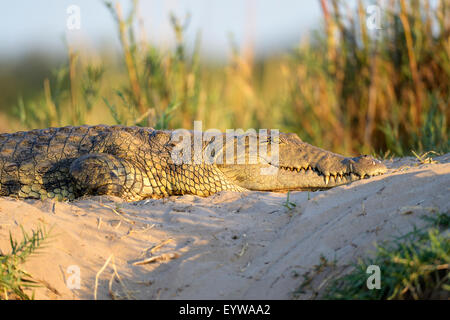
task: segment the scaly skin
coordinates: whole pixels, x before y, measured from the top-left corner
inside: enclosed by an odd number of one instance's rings
[[[217,159],[224,156],[224,150],[217,149],[214,163],[197,162],[179,163],[173,161],[172,152],[177,143],[172,141],[172,131],[159,131],[147,128],[116,126],[82,126],[73,127],[53,128],[8,134],[0,134],[0,195],[24,198],[71,200],[84,195],[97,195],[106,194],[118,196],[128,201],[163,197],[171,195],[190,194],[205,196],[224,190],[238,191],[251,190],[268,190],[275,191],[324,189],[353,181],[368,176],[384,173],[386,169],[384,165],[370,157],[348,158],[326,151],[303,142],[294,134],[279,134],[279,164],[274,166],[264,158],[258,158],[258,164],[249,164],[248,159],[242,164],[217,164]],[[273,175],[261,175],[261,168],[276,167],[278,172]],[[264,144],[271,150],[271,141],[258,141],[259,145]],[[201,144],[203,150],[214,142],[208,141]],[[238,137],[233,137],[231,142],[235,142]],[[245,150],[248,157],[248,142]]]

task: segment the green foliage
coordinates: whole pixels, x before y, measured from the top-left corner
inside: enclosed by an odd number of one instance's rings
[[[254,61],[250,53],[252,48],[240,48],[232,41],[230,61],[226,65],[211,63],[200,55],[201,36],[199,32],[193,47],[186,43],[185,35],[190,19],[189,13],[182,19],[172,14],[168,17],[172,27],[176,46],[172,49],[161,49],[146,40],[139,16],[138,1],[134,0],[129,12],[124,16],[119,3],[104,2],[116,25],[122,47],[120,65],[104,54],[101,65],[69,48],[68,60],[45,81],[42,95],[21,95],[13,112],[23,128],[31,128],[75,124],[98,123],[149,126],[160,128],[192,128],[194,120],[202,120],[204,127],[224,130],[228,128],[273,128],[298,133],[302,139],[315,145],[348,155],[360,153],[387,153],[399,156],[410,154],[412,150],[422,153],[431,150],[442,152],[449,152],[450,90],[450,54],[448,44],[448,5],[445,0],[433,1],[426,0],[389,2],[382,10],[381,30],[368,30],[366,8],[372,1],[359,1],[355,10],[351,11],[342,0],[325,0],[320,2],[324,13],[323,26],[289,53]]]
[[[296,204],[290,201],[289,198],[290,193],[288,190],[286,200],[283,204],[283,206],[287,208],[289,210],[291,210],[295,208],[296,206]]]
[[[33,299],[23,290],[38,287],[39,285],[28,273],[20,268],[20,264],[22,264],[28,259],[30,255],[36,253],[38,249],[42,248],[42,242],[47,238],[49,234],[44,227],[40,227],[36,230],[34,230],[28,235],[22,227],[23,238],[20,242],[14,240],[10,232],[10,239],[11,253],[4,255],[0,254],[0,299],[5,299],[14,298],[26,300]]]
[[[173,116],[179,105],[180,104],[177,104],[171,103],[162,113],[160,117],[159,117],[155,126],[155,129],[162,130],[170,129],[169,128],[169,122],[170,120]]]
[[[328,299],[447,299],[450,295],[450,240],[449,236],[450,214],[436,214],[436,216],[425,218],[430,223],[426,228],[420,229],[415,228],[412,232],[396,239],[391,243],[378,245],[374,258],[361,260],[355,265],[353,271],[343,277],[334,280],[328,288],[324,297]],[[378,265],[381,270],[381,289],[375,289],[369,290],[366,285],[368,276],[366,272],[368,265]]]
[[[431,150],[442,153],[446,153],[450,151],[450,141],[447,137],[447,132],[445,115],[443,112],[439,112],[438,108],[438,104],[434,95],[432,99],[432,104],[430,108],[428,113],[426,114],[424,123],[422,127],[420,128],[420,132],[418,136],[414,135],[414,145],[415,145],[414,149],[420,152]]]
[[[82,89],[81,87],[82,92],[81,96],[83,97],[87,112],[91,112],[92,108],[99,96],[100,88],[101,81],[105,70],[102,66],[98,66],[88,65],[85,72],[82,82]]]

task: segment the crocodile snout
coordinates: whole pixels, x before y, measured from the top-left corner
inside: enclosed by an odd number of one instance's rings
[[[362,155],[362,156],[351,158],[348,164],[350,172],[357,174],[361,177],[369,176],[373,176],[385,173],[387,171],[387,167],[379,160],[372,157],[368,155]]]

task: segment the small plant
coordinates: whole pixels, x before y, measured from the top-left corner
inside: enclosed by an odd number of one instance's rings
[[[434,164],[439,162],[435,160],[433,160],[431,156],[427,156],[430,154],[439,155],[439,153],[433,151],[429,151],[421,155],[418,155],[415,151],[411,150],[412,154],[416,157],[421,164]]]
[[[35,253],[42,246],[42,242],[48,237],[49,233],[43,227],[39,227],[36,231],[34,230],[28,235],[22,227],[23,238],[20,243],[12,238],[11,232],[10,235],[10,239],[11,253],[4,255],[0,254],[0,300],[13,298],[16,299],[28,300],[34,298],[34,291],[31,297],[23,290],[38,287],[39,285],[27,272],[20,268],[20,264],[23,264],[30,255]]]
[[[283,206],[287,208],[289,210],[291,210],[296,207],[296,204],[292,202],[291,203],[289,199],[290,193],[291,192],[287,192],[287,196],[286,200],[283,204]]]
[[[416,228],[411,232],[395,240],[393,244],[378,245],[373,259],[359,260],[352,272],[332,282],[325,292],[324,298],[329,299],[441,299],[448,299],[450,295],[450,239],[448,235],[450,214],[438,214],[432,217],[423,218],[430,223],[426,228],[418,229]],[[369,290],[366,285],[367,277],[366,269],[370,265],[378,265],[381,270],[381,289],[375,289]]]

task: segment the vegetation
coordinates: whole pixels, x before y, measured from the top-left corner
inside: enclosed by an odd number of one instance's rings
[[[314,32],[291,52],[257,61],[231,43],[232,54],[228,64],[222,65],[205,62],[200,53],[201,40],[199,35],[191,52],[185,42],[184,35],[189,20],[170,16],[176,42],[175,48],[163,51],[147,41],[138,19],[138,4],[135,0],[131,11],[125,17],[119,4],[104,3],[115,21],[122,48],[122,62],[117,66],[108,55],[98,62],[69,47],[68,61],[42,81],[42,92],[18,97],[16,108],[5,110],[19,119],[23,129],[40,127],[96,123],[137,125],[161,128],[192,128],[194,120],[203,120],[203,128],[273,128],[298,133],[305,141],[343,154],[370,153],[404,155],[414,150],[421,153],[431,150],[442,152],[449,152],[450,84],[450,9],[448,1],[412,0],[392,1],[381,10],[380,29],[369,30],[366,22],[370,17],[366,10],[372,1],[358,1],[355,9],[347,8],[347,2],[338,0],[320,0],[323,13],[323,28]]]
[[[225,66],[205,61],[200,54],[201,36],[197,37],[191,52],[184,38],[189,19],[170,16],[176,42],[175,49],[164,50],[147,41],[140,23],[138,1],[134,0],[132,10],[125,16],[119,5],[105,1],[105,6],[115,21],[122,49],[120,64],[103,52],[101,59],[94,59],[69,46],[67,59],[49,75],[44,65],[30,58],[21,71],[8,76],[4,64],[0,69],[0,110],[16,121],[11,124],[10,130],[97,123],[148,126],[159,128],[192,128],[194,120],[202,120],[205,128],[273,128],[296,133],[305,141],[342,154],[371,153],[405,155],[415,150],[419,155],[431,150],[449,153],[450,93],[450,3],[445,0],[430,0],[392,1],[381,10],[380,29],[369,30],[366,22],[369,17],[366,8],[373,2],[359,0],[355,9],[347,8],[347,2],[339,0],[320,0],[323,16],[322,27],[287,54],[257,60],[231,42],[231,58]],[[448,238],[448,215],[440,215],[430,230],[415,230],[393,246],[378,246],[375,259],[361,262],[352,273],[337,281],[327,292],[328,298],[407,299],[427,298],[450,291],[449,277],[450,245]],[[11,254],[0,256],[0,298],[7,298],[12,295],[22,299],[30,298],[23,290],[37,284],[19,266],[31,254],[37,250],[47,233],[39,228],[20,243],[11,238]],[[382,266],[383,290],[361,290],[367,278],[365,271],[369,263]],[[288,195],[284,206],[289,209],[295,207]]]
[[[330,299],[450,299],[450,240],[449,236],[450,226],[450,214],[438,214],[434,216],[425,218],[431,223],[426,228],[420,229],[415,228],[412,232],[390,243],[383,244],[378,246],[374,258],[362,260],[354,266],[354,270],[350,273],[333,281],[327,289],[324,297]],[[366,272],[369,265],[378,265],[381,270],[381,288],[369,290],[365,284],[369,276]]]
[[[0,254],[0,300],[17,299],[28,300],[33,298],[34,294],[30,297],[24,290],[29,289],[39,286],[37,282],[33,280],[29,274],[20,267],[24,262],[42,246],[42,242],[47,238],[49,233],[44,228],[40,227],[35,231],[32,231],[31,235],[26,233],[22,227],[23,239],[20,243],[12,238],[11,232],[10,237],[11,253],[4,255]]]
[[[289,198],[290,193],[288,190],[286,200],[282,205],[289,210],[291,210],[295,208],[296,206],[296,204],[290,201]]]

